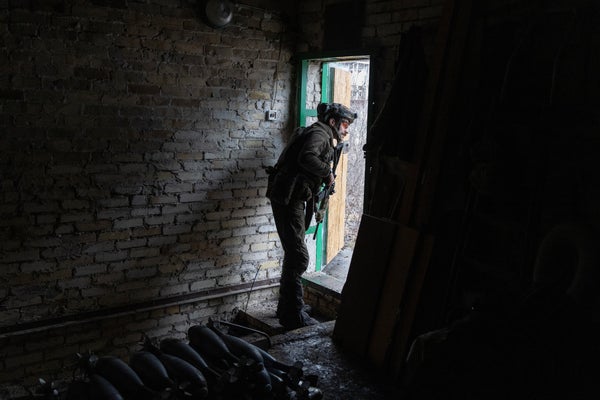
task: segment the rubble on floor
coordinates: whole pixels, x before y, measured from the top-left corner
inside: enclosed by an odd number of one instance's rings
[[[289,363],[302,362],[305,373],[317,375],[319,378],[317,387],[323,392],[325,399],[381,400],[394,398],[398,398],[398,391],[381,377],[374,375],[372,370],[363,361],[353,358],[336,345],[331,338],[335,321],[329,321],[284,333],[271,337],[271,347],[268,352],[276,358]]]
[[[252,335],[246,336],[247,340],[267,350],[272,356],[281,361],[290,364],[301,361],[305,374],[318,376],[318,382],[317,386],[323,393],[325,399],[379,400],[397,398],[399,393],[390,383],[386,382],[384,377],[377,376],[371,368],[362,361],[354,357],[334,342],[332,335],[336,320],[329,320],[319,312],[318,308],[313,307],[314,312],[312,316],[321,322],[317,325],[309,326],[286,332],[275,317],[276,303],[266,302],[246,312],[239,311],[236,318],[237,323],[265,333],[269,338],[265,341],[264,335]]]

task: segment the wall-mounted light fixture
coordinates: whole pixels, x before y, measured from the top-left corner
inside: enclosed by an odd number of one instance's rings
[[[205,0],[203,3],[202,10],[206,21],[209,26],[216,28],[221,28],[225,26],[231,22],[233,14],[233,6],[231,2],[227,0]]]

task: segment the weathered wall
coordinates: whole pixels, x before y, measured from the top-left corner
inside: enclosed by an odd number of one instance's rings
[[[252,11],[240,14],[232,27],[217,33],[201,23],[190,5],[167,2],[111,7],[81,1],[57,11],[57,7],[32,9],[12,7],[5,11],[3,91],[2,184],[3,193],[2,218],[3,277],[12,287],[3,289],[3,326],[45,318],[242,283],[263,266],[261,278],[270,276],[267,253],[274,247],[267,200],[261,196],[265,181],[261,166],[273,157],[281,143],[280,132],[288,118],[285,112],[279,122],[264,122],[264,109],[275,106],[285,110],[291,91],[290,43],[281,44],[283,28],[281,22]]]
[[[281,253],[265,195],[266,179],[262,166],[272,164],[282,146],[294,104],[293,52],[322,49],[323,1],[300,2],[299,24],[280,13],[238,5],[232,24],[218,31],[205,25],[199,16],[196,1],[132,0],[121,2],[89,0],[50,1],[42,2],[0,2],[1,61],[0,106],[0,215],[0,381],[8,397],[17,396],[41,376],[47,379],[70,377],[73,354],[88,351],[126,355],[145,332],[153,336],[181,335],[186,328],[213,315],[227,316],[248,301],[245,293],[256,275],[264,290],[252,296],[252,302],[275,297]],[[359,46],[375,51],[376,107],[391,83],[400,33],[419,20],[432,25],[441,11],[441,0],[367,1]],[[276,122],[264,121],[265,109],[278,109],[280,117]]]
[[[227,313],[246,302],[235,294],[211,300],[210,293],[244,288],[256,275],[259,281],[279,276],[277,242],[264,193],[266,182],[262,166],[272,161],[282,144],[281,132],[286,125],[293,80],[289,35],[279,16],[252,8],[238,8],[232,25],[218,31],[203,24],[193,2],[167,1],[136,2],[56,1],[33,5],[3,2],[2,9],[1,161],[0,278],[0,322],[7,339],[2,339],[0,381],[11,380],[65,366],[63,357],[78,351],[100,351],[137,342],[143,330],[156,335],[182,331],[185,325],[220,312]],[[87,340],[68,329],[55,329],[39,334],[14,336],[16,330],[60,326],[106,314],[126,313],[153,305],[157,310],[132,314],[127,323],[106,320],[96,327],[74,329],[95,340]],[[275,122],[264,122],[264,110],[277,107],[281,118]]]

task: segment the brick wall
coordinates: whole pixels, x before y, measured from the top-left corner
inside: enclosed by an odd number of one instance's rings
[[[75,352],[92,351],[126,356],[139,340],[143,331],[153,336],[180,335],[190,326],[216,314],[226,317],[249,300],[245,293],[256,275],[262,289],[251,296],[252,302],[275,297],[281,253],[265,194],[266,177],[262,166],[274,163],[289,127],[294,93],[293,51],[320,48],[321,1],[300,2],[301,35],[296,34],[281,13],[238,5],[231,25],[218,31],[203,24],[194,0],[142,0],[136,1],[54,0],[42,2],[0,1],[0,127],[0,321],[0,394],[17,398],[41,376],[48,379],[70,376],[69,366]],[[391,78],[401,31],[421,19],[434,22],[441,0],[367,1],[363,45],[378,49],[376,73],[382,73],[374,96],[381,99]],[[278,121],[263,120],[266,109],[278,109]]]
[[[0,169],[0,264],[0,325],[3,330],[0,378],[2,382],[45,371],[36,366],[46,360],[49,366],[64,364],[49,356],[55,350],[33,351],[35,346],[45,346],[36,336],[14,338],[15,330],[43,327],[42,320],[53,327],[72,324],[72,319],[87,320],[99,309],[107,314],[181,297],[198,297],[198,310],[167,309],[168,320],[181,315],[183,325],[210,315],[220,306],[230,312],[242,303],[223,289],[224,299],[205,301],[206,292],[249,284],[260,267],[257,280],[277,279],[280,252],[264,190],[266,183],[263,165],[272,164],[282,143],[282,131],[286,125],[293,78],[289,36],[279,16],[252,8],[238,8],[232,25],[217,31],[203,24],[192,1],[139,1],[119,2],[85,1],[52,1],[30,6],[28,2],[0,2],[2,45]],[[77,343],[76,337],[48,340],[47,347],[66,346],[64,352],[111,349],[118,335],[122,347],[139,340],[139,330],[151,330],[155,335],[178,329],[154,315],[152,323],[121,328],[121,322],[107,320],[100,325],[113,325],[111,333],[99,328],[97,343]],[[278,108],[280,117],[276,122],[263,121],[266,108]],[[35,335],[56,337],[59,327]],[[149,314],[134,314],[133,320],[145,321]],[[21,357],[23,351],[36,356]]]
[[[32,8],[4,7],[3,60],[2,118],[5,132],[2,136],[2,277],[12,285],[1,290],[3,326],[126,303],[186,293],[208,287],[234,285],[247,281],[262,266],[260,278],[272,276],[267,254],[275,248],[268,204],[264,197],[265,175],[261,165],[271,163],[281,145],[280,133],[287,120],[286,111],[279,122],[264,122],[264,110],[273,103],[285,112],[291,86],[290,50],[281,45],[283,25],[256,12],[242,12],[232,27],[216,32],[202,24],[188,5],[161,1],[149,5],[132,2],[120,8],[82,1],[66,7]]]

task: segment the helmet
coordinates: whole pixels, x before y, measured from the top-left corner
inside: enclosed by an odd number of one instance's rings
[[[319,121],[326,121],[330,118],[334,118],[338,121],[342,119],[347,119],[351,124],[357,117],[357,113],[352,111],[347,107],[339,103],[320,103],[317,108],[317,113]]]

